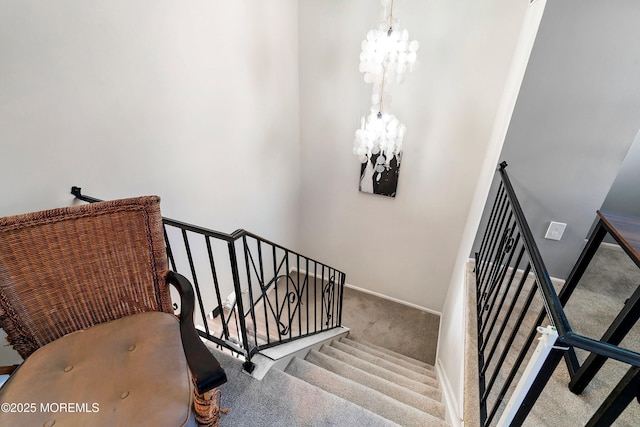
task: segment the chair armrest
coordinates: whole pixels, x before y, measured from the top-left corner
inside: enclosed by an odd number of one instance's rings
[[[195,380],[196,386],[199,393],[203,393],[221,385],[227,382],[227,378],[225,373],[218,361],[202,342],[193,322],[193,316],[195,299],[193,289],[188,279],[181,275],[170,270],[166,278],[167,283],[172,285],[178,290],[181,300],[181,313],[179,318],[181,337],[188,365]]]
[[[0,375],[10,375],[20,366],[17,364],[13,364],[15,365],[5,366],[0,366]]]

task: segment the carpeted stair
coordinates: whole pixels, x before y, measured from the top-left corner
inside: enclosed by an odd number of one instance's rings
[[[328,345],[323,345],[318,351],[314,350],[310,351],[304,360],[297,358],[292,359],[285,372],[402,426],[449,426],[445,421],[445,407],[433,367],[427,364],[372,344],[347,338],[342,338]]]

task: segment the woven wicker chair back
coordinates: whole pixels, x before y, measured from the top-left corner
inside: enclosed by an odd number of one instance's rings
[[[146,311],[161,311],[172,313],[170,294],[164,280],[168,268],[158,196],[149,196],[63,208],[9,217],[0,218],[0,324],[7,334],[8,342],[25,358],[38,348],[64,335],[108,321]]]

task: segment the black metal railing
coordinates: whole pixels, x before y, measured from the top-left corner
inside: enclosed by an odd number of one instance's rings
[[[475,255],[480,411],[481,426],[495,425],[524,370],[524,364],[535,350],[534,341],[538,334],[537,327],[546,322],[557,329],[558,337],[553,348],[529,388],[510,425],[517,426],[522,424],[563,356],[575,357],[575,353],[566,351],[573,347],[618,360],[632,366],[626,379],[619,384],[638,383],[637,367],[640,367],[640,354],[577,334],[572,329],[563,309],[566,300],[558,296],[538,249],[505,169],[507,165],[504,161],[499,167],[500,182],[479,249]],[[602,407],[595,413],[587,425],[609,425],[614,412],[605,408],[608,402],[604,402]],[[630,391],[623,398],[614,389],[608,399],[629,402]]]
[[[167,255],[170,268],[190,278],[195,290],[198,306],[194,321],[201,337],[245,357],[245,370],[253,371],[252,357],[261,350],[341,326],[343,291],[346,277],[343,272],[244,230],[237,230],[230,235],[168,218],[163,218]],[[78,199],[91,203],[101,201],[91,196],[82,195],[80,187],[72,187],[71,193]],[[173,309],[180,310],[176,304]]]

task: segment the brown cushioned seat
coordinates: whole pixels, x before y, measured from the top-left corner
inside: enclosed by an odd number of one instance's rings
[[[94,326],[88,329],[68,334],[40,348],[31,354],[0,390],[0,401],[4,403],[32,404],[28,410],[35,408],[34,412],[22,413],[0,412],[0,426],[180,426],[193,423],[192,408],[192,384],[182,346],[178,319],[171,314],[160,312],[145,312]]]

